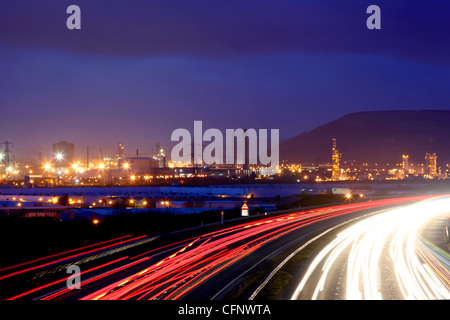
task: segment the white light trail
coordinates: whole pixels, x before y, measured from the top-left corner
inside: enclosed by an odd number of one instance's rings
[[[387,250],[393,266],[396,280],[404,299],[428,300],[433,299],[450,299],[450,277],[448,256],[441,255],[437,258],[424,259],[420,257],[433,255],[425,253],[418,254],[420,228],[430,219],[440,216],[450,211],[450,197],[437,197],[401,208],[386,210],[363,220],[344,230],[328,245],[322,250],[312,262],[291,298],[297,299],[306,286],[316,286],[311,299],[318,299],[320,294],[324,290],[326,283],[334,283],[332,276],[332,271],[337,268],[337,260],[342,263],[343,259],[347,259],[346,288],[346,300],[378,300],[383,298],[380,286],[382,279],[381,273],[383,261]],[[317,268],[322,265],[320,279],[314,284],[312,275],[317,273]],[[420,249],[426,251],[427,247],[422,245]],[[432,263],[426,262],[432,259]]]

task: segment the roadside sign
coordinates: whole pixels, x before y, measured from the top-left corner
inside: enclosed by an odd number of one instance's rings
[[[249,214],[249,208],[246,202],[245,202],[241,208],[241,216],[248,216]]]

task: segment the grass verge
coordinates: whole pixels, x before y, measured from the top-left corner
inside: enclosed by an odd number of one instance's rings
[[[321,248],[335,238],[338,233],[345,227],[343,226],[328,233],[311,243],[295,255],[274,275],[260,292],[256,296],[253,300],[278,300],[283,292],[288,286],[292,279],[307,266],[307,262],[310,261]],[[242,280],[239,285],[229,292],[226,297],[227,300],[243,300],[248,298],[261,283],[270,272],[286,257],[297,249],[300,246],[297,244],[286,250],[269,260],[264,261],[263,265],[259,267],[257,271],[249,275]]]

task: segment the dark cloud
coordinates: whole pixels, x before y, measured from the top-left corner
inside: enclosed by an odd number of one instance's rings
[[[421,1],[417,0],[399,1],[375,1],[382,9],[382,29],[371,31],[366,28],[366,9],[373,1],[300,0],[296,1],[286,0],[228,0],[224,1],[196,0],[181,0],[153,1],[145,0],[121,1],[79,0],[75,1],[47,0],[43,1],[29,0],[3,0],[0,6],[0,43],[28,48],[43,48],[91,54],[136,56],[149,55],[184,54],[206,56],[214,58],[231,58],[245,54],[262,54],[278,52],[293,52],[316,53],[343,52],[379,54],[448,65],[450,53],[450,2],[446,0]],[[82,30],[68,31],[65,25],[67,17],[66,8],[74,3],[80,6],[82,13]]]

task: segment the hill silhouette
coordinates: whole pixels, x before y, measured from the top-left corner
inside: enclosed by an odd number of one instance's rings
[[[313,163],[324,163],[331,162],[331,153],[332,139],[336,138],[339,151],[342,155],[341,160],[353,160],[371,163],[375,162],[400,163],[403,154],[408,154],[412,163],[423,163],[426,153],[437,153],[438,166],[450,162],[450,110],[421,110],[419,111],[384,111],[360,112],[349,114],[319,127],[309,132],[306,132],[280,143],[280,160]]]

